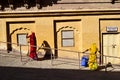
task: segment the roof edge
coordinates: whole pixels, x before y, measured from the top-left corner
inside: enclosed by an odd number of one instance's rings
[[[11,17],[9,16],[13,17],[16,16],[21,17],[19,16],[23,17],[21,16],[26,17],[30,16],[28,17],[33,16],[68,16],[72,15],[70,16],[75,15],[96,15],[111,14],[120,14],[120,9],[83,9],[85,10],[79,9],[81,10],[48,10],[34,11],[11,11],[5,12],[7,11],[3,12],[5,11],[1,12],[0,13],[0,17]]]

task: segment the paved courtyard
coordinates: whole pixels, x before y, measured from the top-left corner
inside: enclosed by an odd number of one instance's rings
[[[28,56],[22,56],[22,59],[21,56],[18,54],[10,53],[6,53],[0,52],[0,80],[115,80],[120,80],[120,71],[119,66],[112,68],[107,68],[107,70],[106,72],[104,68],[98,71],[91,71],[87,68],[79,66],[79,61],[77,60],[62,59],[58,59],[51,61],[53,60],[40,60],[38,61],[30,60]]]
[[[19,53],[8,53],[4,52],[6,53],[0,53],[0,66],[18,67],[34,68],[50,68],[48,69],[55,68],[61,68],[66,69],[64,68],[69,69],[79,69],[80,68],[78,64],[79,64],[79,61],[77,60],[63,59],[56,59],[52,60],[50,59],[46,60],[42,60],[42,57],[44,56],[39,56],[39,60],[38,61],[34,60],[31,60],[28,56],[24,55],[21,56]]]

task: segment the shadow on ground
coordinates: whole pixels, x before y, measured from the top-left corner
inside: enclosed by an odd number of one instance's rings
[[[0,67],[0,80],[120,80],[120,72],[107,72],[97,71],[81,70],[65,69],[49,69],[33,68],[28,68],[12,67]]]

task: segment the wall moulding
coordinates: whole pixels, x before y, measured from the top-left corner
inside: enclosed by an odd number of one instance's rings
[[[18,12],[20,11],[16,12],[11,12],[13,13],[9,12],[1,12],[0,14],[0,18],[12,18],[27,17],[46,17],[44,16],[49,17],[50,17],[54,16],[52,17],[57,16],[78,16],[83,15],[81,16],[88,15],[119,15],[120,14],[120,10],[115,9],[111,10],[105,10],[107,9],[103,10],[105,9],[101,10],[57,10],[43,11],[37,11],[39,12],[34,11],[30,11],[26,12],[28,11]]]

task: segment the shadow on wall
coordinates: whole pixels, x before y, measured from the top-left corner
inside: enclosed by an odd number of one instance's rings
[[[114,72],[111,72],[97,71],[81,70],[65,69],[49,69],[33,68],[28,68],[12,67],[0,67],[0,80],[120,80],[120,73],[119,71],[117,72],[112,71]]]

